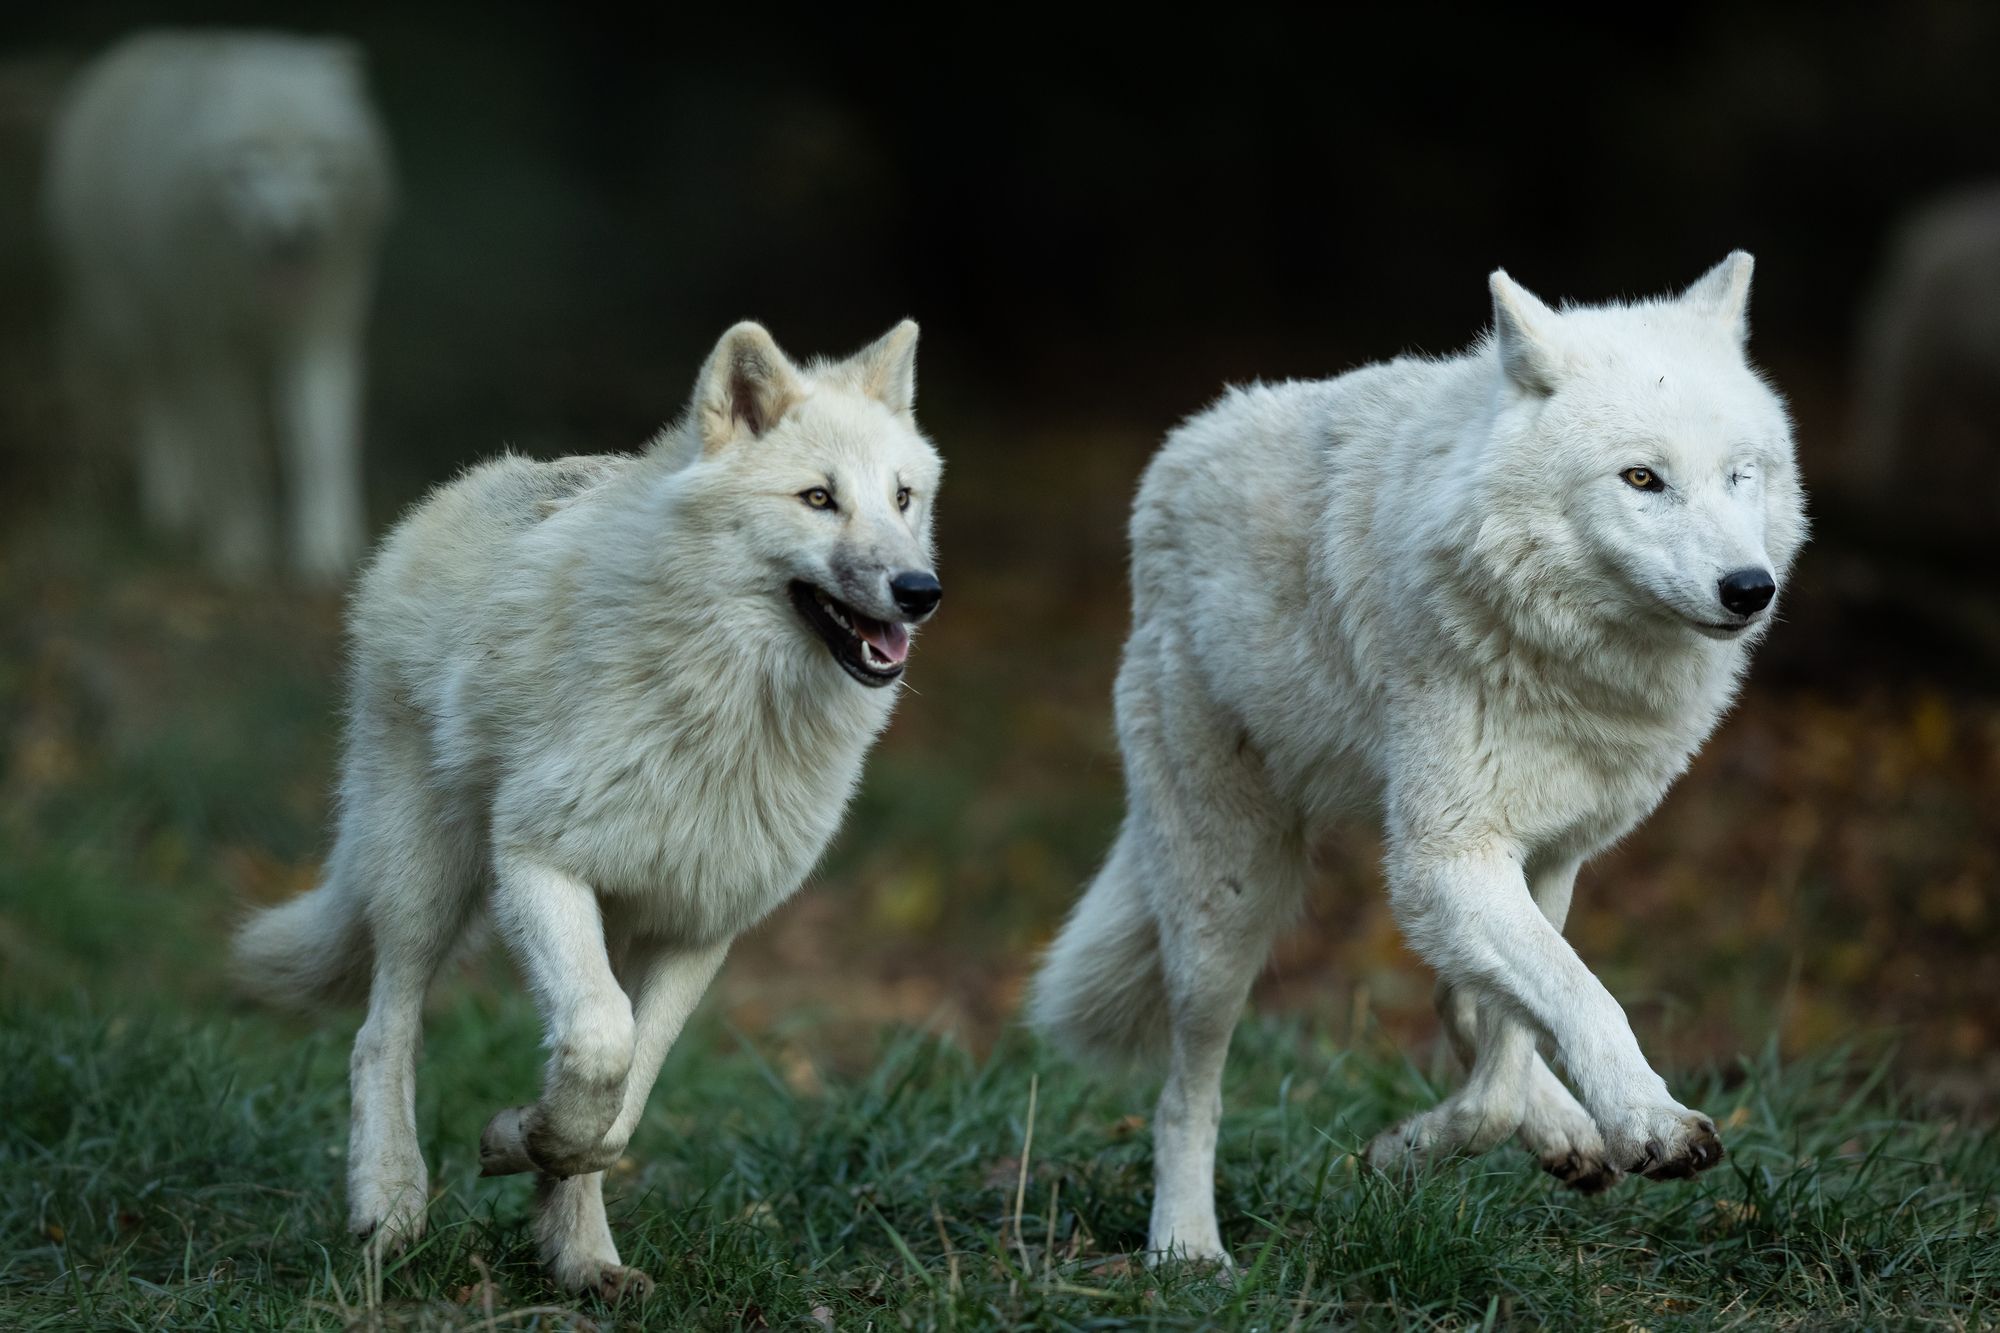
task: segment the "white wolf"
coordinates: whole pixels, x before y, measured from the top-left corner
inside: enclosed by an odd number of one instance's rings
[[[1224,1054],[1253,978],[1300,898],[1309,847],[1339,815],[1383,821],[1391,900],[1406,937],[1440,972],[1440,1013],[1472,1072],[1462,1091],[1374,1140],[1368,1157],[1382,1167],[1482,1151],[1516,1133],[1553,1173],[1589,1189],[1629,1171],[1680,1177],[1713,1164],[1722,1152],[1710,1119],[1679,1104],[1644,1059],[1620,1008],[1560,935],[1577,869],[1651,810],[1726,709],[1805,531],[1786,410],[1744,358],[1751,257],[1738,251],[1677,298],[1555,311],[1495,271],[1492,333],[1468,353],[1448,360],[1397,359],[1322,382],[1239,389],[1177,430],[1147,470],[1132,517],[1134,621],[1115,694],[1129,805],[1117,844],[1049,952],[1032,992],[1031,1016],[1067,1046],[1097,1055],[1164,1054],[1167,1073],[1154,1124],[1156,1185],[1149,1251],[1225,1262],[1212,1195]],[[1574,1098],[1536,1050],[1550,1038],[1575,1088]]]
[[[640,456],[490,461],[436,491],[392,531],[365,572],[352,605],[352,699],[336,843],[318,889],[253,919],[237,937],[238,966],[253,987],[274,999],[311,1002],[368,987],[368,1010],[352,1051],[351,1227],[393,1245],[421,1232],[427,1193],[412,1104],[422,1002],[436,972],[484,908],[520,964],[545,1018],[552,1056],[539,1102],[495,1114],[481,1138],[485,1174],[538,1171],[540,1250],[558,1282],[613,1294],[648,1280],[622,1265],[605,1221],[600,1175],[631,1137],[663,1057],[737,935],[793,893],[830,839],[895,698],[916,623],[939,603],[930,529],[942,464],[913,419],[916,325],[906,322],[848,361],[794,366],[758,324],[732,327],[707,361],[686,416]]]
[[[363,368],[362,343],[379,235],[391,200],[386,140],[367,99],[358,52],[349,43],[263,33],[164,33],[136,35],[113,48],[82,73],[53,129],[47,195],[48,222],[66,290],[65,343],[79,408],[102,421],[107,398],[120,428],[134,427],[142,507],[155,529],[197,538],[214,568],[239,579],[271,565],[278,523],[272,455],[281,455],[291,559],[308,578],[338,579],[361,553],[364,535],[359,434]]]
[[[1997,499],[1990,483],[1915,488],[1895,483],[1912,475],[1985,477],[2000,458],[2000,185],[1990,183],[1927,202],[1898,226],[1886,263],[1865,306],[1856,368],[1855,436],[1846,478],[1877,524],[1929,537],[1990,546]]]

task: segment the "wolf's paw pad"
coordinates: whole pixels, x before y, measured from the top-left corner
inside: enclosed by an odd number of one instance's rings
[[[1600,1194],[1623,1180],[1624,1172],[1610,1163],[1602,1154],[1582,1151],[1570,1151],[1565,1153],[1545,1155],[1539,1159],[1542,1169],[1554,1176],[1565,1186],[1585,1195]]]
[[[1725,1154],[1713,1121],[1705,1115],[1691,1112],[1668,1132],[1654,1135],[1646,1140],[1629,1171],[1653,1180],[1686,1179],[1719,1163]]]

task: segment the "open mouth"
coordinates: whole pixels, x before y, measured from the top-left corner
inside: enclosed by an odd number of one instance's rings
[[[790,594],[803,619],[820,635],[837,662],[862,684],[875,688],[894,683],[903,673],[911,642],[907,625],[880,621],[864,616],[816,587],[800,580],[790,584]]]

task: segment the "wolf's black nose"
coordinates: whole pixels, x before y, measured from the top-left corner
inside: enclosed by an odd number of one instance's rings
[[[1776,591],[1776,585],[1770,572],[1761,568],[1745,568],[1728,573],[1719,582],[1718,589],[1720,601],[1727,610],[1738,615],[1749,616],[1763,610],[1772,600]]]
[[[897,606],[907,614],[920,617],[927,615],[938,605],[942,595],[941,584],[934,574],[921,571],[904,571],[893,576],[890,581],[890,591]]]

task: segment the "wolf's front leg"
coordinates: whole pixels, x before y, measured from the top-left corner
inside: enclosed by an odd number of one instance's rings
[[[199,480],[196,531],[212,569],[232,581],[245,582],[268,574],[274,540],[275,501],[271,465],[266,454],[258,378],[250,365],[231,351],[215,350],[190,359],[171,388],[176,423],[170,438],[193,453],[188,467]]]
[[[275,412],[281,438],[289,511],[289,540],[292,560],[300,575],[336,584],[360,556],[365,541],[360,424],[362,393],[361,332],[352,301],[343,301],[339,309],[319,313],[318,321],[299,333],[279,368]]]
[[[623,1264],[610,1232],[602,1195],[602,1171],[559,1178],[547,1175],[538,1175],[535,1230],[539,1252],[552,1280],[567,1291],[592,1293],[611,1303],[628,1296],[643,1300],[651,1294],[654,1283],[649,1273]]]
[[[1485,990],[1553,1037],[1582,1101],[1601,1131],[1611,1166],[1657,1178],[1687,1177],[1720,1161],[1723,1151],[1710,1118],[1677,1103],[1645,1060],[1622,1010],[1542,913],[1527,890],[1521,850],[1500,839],[1428,838],[1406,826],[1393,829],[1390,874],[1392,903],[1406,936],[1451,986]]]
[[[651,1279],[640,1270],[624,1266],[609,1229],[602,1198],[602,1171],[620,1158],[641,1117],[661,1063],[727,953],[727,942],[696,950],[677,950],[635,941],[621,970],[634,1006],[637,1029],[634,1059],[618,1117],[589,1161],[590,1173],[557,1180],[544,1174],[538,1182],[537,1238],[543,1260],[558,1283],[572,1290],[593,1290],[607,1299],[650,1292]],[[533,1163],[490,1125],[482,1141],[482,1168],[485,1175],[532,1169]],[[505,1111],[493,1123],[504,1126]]]
[[[1366,1150],[1368,1164],[1388,1173],[1482,1153],[1493,1147],[1511,1131],[1549,1173],[1580,1193],[1597,1193],[1619,1182],[1624,1172],[1611,1164],[1595,1121],[1554,1074],[1537,1051],[1534,1027],[1506,1001],[1440,982],[1436,1005],[1445,1033],[1469,1076],[1465,1085],[1437,1106],[1419,1113],[1378,1134]]]
[[[482,1161],[494,1153],[522,1154],[534,1168],[558,1177],[590,1173],[599,1145],[621,1111],[634,1051],[634,1021],[631,1003],[617,981],[608,956],[597,898],[591,887],[566,874],[516,855],[497,855],[493,919],[521,965],[544,1018],[547,1042],[552,1051],[540,1099],[531,1106],[513,1108],[494,1117],[482,1137]]]
[[[635,941],[621,970],[634,1015],[635,1036],[632,1059],[615,1120],[580,1166],[585,1171],[600,1171],[620,1158],[642,1115],[660,1065],[727,954],[729,941],[693,950],[672,949],[651,941]],[[496,1113],[481,1136],[482,1175],[506,1175],[541,1169],[528,1152],[521,1130],[536,1108],[523,1106]]]
[[[1537,1050],[1534,1026],[1506,999],[1440,981],[1435,1004],[1445,1033],[1469,1077],[1464,1087],[1438,1105],[1380,1133],[1368,1147],[1367,1160],[1387,1171],[1485,1152],[1513,1131],[1547,1170],[1580,1192],[1595,1193],[1616,1183],[1623,1173],[1609,1163],[1597,1125],[1548,1067]],[[1563,929],[1579,863],[1567,860],[1543,866],[1528,878],[1535,904],[1556,931]]]

